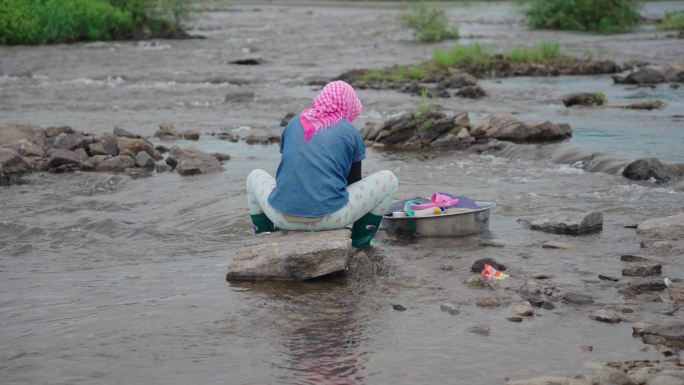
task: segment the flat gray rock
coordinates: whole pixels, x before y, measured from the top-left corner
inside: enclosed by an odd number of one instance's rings
[[[587,213],[558,214],[554,216],[550,216],[534,220],[530,224],[530,229],[552,233],[576,235],[602,230],[603,216],[601,212],[590,212]]]
[[[684,213],[680,213],[667,217],[650,219],[645,221],[638,225],[636,232],[641,235],[669,238],[679,238],[684,237]]]
[[[684,321],[680,320],[668,320],[650,323],[635,323],[633,326],[633,334],[641,337],[645,343],[656,344],[660,344],[681,349],[684,348]]]
[[[304,280],[318,277],[345,270],[352,252],[350,233],[347,229],[313,232],[290,232],[280,231],[268,234],[262,233],[248,240],[236,252],[227,274],[227,280]]]
[[[223,167],[221,163],[218,159],[210,154],[205,153],[192,146],[187,146],[182,148],[175,146],[170,151],[169,158],[178,162],[175,167],[179,174],[186,176],[190,175],[207,174],[222,171]]]

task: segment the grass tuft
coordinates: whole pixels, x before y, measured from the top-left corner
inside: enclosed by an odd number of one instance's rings
[[[628,30],[640,21],[640,16],[637,10],[639,0],[523,0],[527,5],[525,12],[529,26],[533,28],[546,29],[570,30],[607,33],[623,32]]]
[[[673,12],[666,12],[664,17],[662,21],[657,24],[657,28],[661,30],[676,30],[680,32],[684,32],[684,11],[675,11]]]

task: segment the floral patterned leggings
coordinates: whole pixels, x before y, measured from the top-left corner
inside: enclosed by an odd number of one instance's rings
[[[311,223],[289,222],[283,214],[270,206],[268,202],[268,197],[276,185],[275,179],[264,170],[256,169],[249,174],[246,184],[249,212],[253,215],[264,213],[274,224],[278,228],[285,230],[306,230],[315,231],[337,229],[345,227],[353,223],[368,213],[382,216],[389,206],[398,186],[398,181],[396,177],[391,171],[385,170],[377,172],[359,181],[347,186],[349,201],[345,206],[338,210],[321,218],[321,220]]]

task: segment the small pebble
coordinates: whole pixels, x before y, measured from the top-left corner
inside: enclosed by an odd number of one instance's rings
[[[399,304],[396,304],[392,305],[393,309],[397,311],[405,311],[406,309],[405,307]]]
[[[509,316],[505,318],[512,322],[514,322],[519,323],[523,321],[523,318],[520,316]]]
[[[448,303],[444,303],[440,305],[440,310],[448,313],[452,315],[456,315],[460,313],[456,306],[454,304]]]
[[[589,352],[593,351],[593,346],[589,345],[581,345],[580,348],[581,351],[585,352]]]

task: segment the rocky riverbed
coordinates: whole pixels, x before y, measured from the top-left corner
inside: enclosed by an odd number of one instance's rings
[[[321,81],[351,70],[419,63],[450,42],[421,46],[398,24],[395,3],[219,4],[198,15],[192,32],[208,39],[75,44],[55,46],[0,48],[0,125],[27,124],[44,140],[41,146],[8,146],[12,160],[2,170],[30,167],[13,185],[0,187],[0,333],[3,383],[294,383],[457,383],[480,384],[604,383],[675,384],[681,379],[682,223],[683,179],[658,177],[684,161],[680,149],[682,90],[664,82],[646,87],[615,83],[611,75],[491,78],[476,79],[486,95],[479,98],[432,98],[457,137],[464,127],[475,141],[465,149],[402,148],[420,129],[395,146],[369,144],[363,173],[390,169],[400,178],[398,200],[443,191],[494,202],[488,234],[444,239],[403,239],[381,230],[372,252],[353,254],[346,274],[308,282],[226,282],[226,272],[238,249],[251,236],[243,189],[246,176],[254,167],[276,172],[280,119],[310,102]],[[463,43],[478,41],[500,50],[526,42],[557,40],[576,58],[591,49],[616,62],[647,61],[654,70],[681,60],[680,41],[645,27],[631,34],[595,35],[526,30],[512,3],[481,2],[449,5],[449,18],[460,24]],[[193,146],[204,154],[229,154],[231,159],[209,174],[146,171],[135,165],[121,171],[39,171],[55,150],[78,152],[93,162],[97,151],[115,148],[117,158],[143,154],[164,165],[173,148]],[[572,136],[559,141],[505,144],[506,140],[475,134],[474,127],[501,113],[518,128],[532,121],[571,127]],[[359,92],[365,107],[358,124],[365,132],[417,110],[418,96],[393,90],[365,89]],[[563,106],[562,97],[572,92],[604,92],[610,105],[662,100],[663,108],[650,110]],[[510,277],[493,285],[484,284],[477,273],[485,258],[493,259]],[[657,157],[664,166],[648,160],[644,181],[621,176],[629,162]],[[660,14],[679,2],[649,2],[645,11]],[[129,155],[118,141],[140,144]],[[572,230],[581,235],[559,234],[554,229]],[[113,129],[124,127],[133,138]]]

